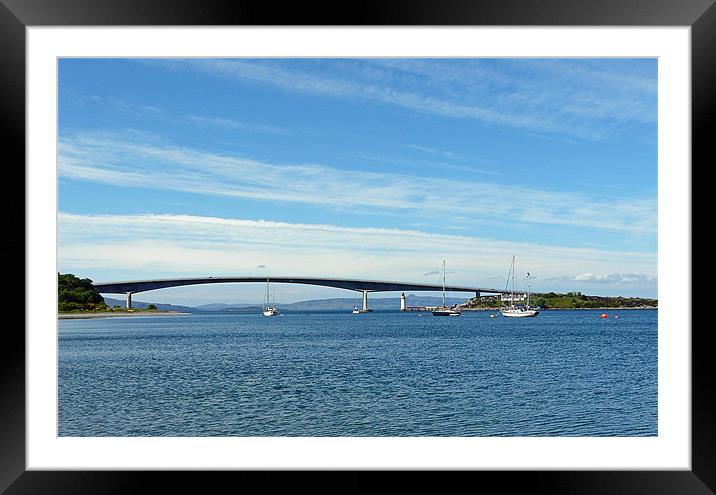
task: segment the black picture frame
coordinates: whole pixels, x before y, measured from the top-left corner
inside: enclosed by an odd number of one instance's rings
[[[704,169],[714,157],[707,123],[716,112],[716,0],[651,1],[647,0],[503,0],[481,1],[459,0],[368,1],[351,4],[336,2],[329,5],[296,2],[277,5],[266,1],[147,0],[0,0],[0,118],[4,153],[6,189],[24,190],[16,185],[25,183],[25,28],[35,26],[131,26],[308,25],[579,26],[687,26],[691,28],[692,73],[692,162]],[[9,494],[118,493],[154,492],[158,482],[161,493],[194,487],[203,491],[230,482],[235,489],[249,488],[251,482],[273,489],[286,479],[291,490],[356,492],[373,491],[384,488],[372,472],[354,471],[338,473],[288,473],[280,478],[269,472],[221,471],[27,471],[25,459],[25,337],[18,323],[5,324],[0,351],[0,492]],[[714,494],[716,490],[716,414],[712,398],[716,389],[716,372],[708,343],[709,326],[693,327],[689,320],[678,331],[691,332],[692,383],[691,470],[643,471],[470,471],[435,477],[442,491],[466,483],[470,491],[497,485],[501,490],[543,493]],[[3,260],[18,271],[29,263],[24,238],[24,197],[2,194],[5,237],[0,247]],[[426,486],[425,473],[411,472],[400,479],[402,491]],[[21,290],[18,282],[3,284],[3,301],[16,301]],[[24,310],[43,311],[32,307],[32,294],[26,296]],[[25,280],[24,274],[12,280]]]

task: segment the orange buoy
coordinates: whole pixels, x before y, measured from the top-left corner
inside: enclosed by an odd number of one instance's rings
[[[602,313],[604,314],[601,314],[601,318],[608,318],[608,315],[606,313]]]

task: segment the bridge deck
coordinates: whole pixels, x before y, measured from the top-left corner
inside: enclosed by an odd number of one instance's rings
[[[384,281],[328,278],[294,277],[268,277],[272,283],[285,283],[324,286],[357,291],[379,292],[390,291],[442,291],[442,285],[424,284]],[[164,288],[191,285],[227,283],[263,283],[267,282],[267,277],[202,277],[198,278],[163,279],[101,283],[92,284],[101,293],[135,293]],[[445,291],[456,292],[495,293],[493,294],[508,293],[508,291],[487,288],[456,286],[445,286]]]

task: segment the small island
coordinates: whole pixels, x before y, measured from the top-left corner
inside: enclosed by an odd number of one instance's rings
[[[658,300],[645,298],[620,296],[614,297],[584,295],[580,292],[557,293],[550,292],[548,293],[533,293],[530,298],[530,306],[537,306],[543,310],[560,309],[658,309]],[[456,306],[461,310],[499,310],[502,304],[498,295],[478,298],[474,298]]]
[[[90,318],[120,316],[127,316],[170,315],[183,314],[175,311],[158,311],[155,304],[149,304],[145,309],[129,309],[116,305],[111,307],[106,304],[102,295],[94,288],[92,280],[86,278],[82,279],[72,274],[58,274],[58,319],[65,319]]]

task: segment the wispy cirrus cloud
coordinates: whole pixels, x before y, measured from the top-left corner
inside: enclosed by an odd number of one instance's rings
[[[466,165],[458,165],[440,160],[430,159],[413,159],[388,155],[379,155],[362,153],[351,156],[363,162],[374,164],[384,164],[399,165],[407,167],[412,170],[423,169],[428,170],[443,170],[448,173],[457,172],[462,172],[470,174],[475,174],[495,176],[500,176],[504,174],[493,169],[472,164]]]
[[[600,198],[572,192],[552,191],[494,183],[400,174],[348,170],[321,164],[291,164],[275,163],[175,146],[148,140],[135,139],[130,141],[113,134],[100,134],[65,136],[59,142],[59,171],[61,177],[111,184],[169,190],[283,203],[298,203],[339,210],[360,208],[368,212],[412,214],[429,218],[460,219],[469,222],[473,219],[503,219],[506,215],[514,222],[557,225],[652,236],[656,231],[656,197],[618,199]]]
[[[452,159],[462,159],[465,158],[453,152],[439,149],[431,147],[414,144],[408,144],[403,147],[415,150],[430,154]]]
[[[219,127],[238,130],[242,130],[260,132],[275,134],[284,134],[286,135],[295,133],[297,131],[290,131],[286,129],[274,126],[261,124],[243,122],[228,118],[222,117],[214,117],[194,115],[186,115],[182,118],[191,123],[201,126]]]
[[[494,126],[502,126],[539,134],[554,134],[592,140],[604,139],[624,125],[648,126],[655,135],[656,111],[656,74],[635,64],[629,65],[607,60],[597,60],[578,64],[569,59],[553,60],[416,59],[322,60],[309,65],[293,63],[289,60],[253,59],[192,59],[186,60],[144,61],[173,70],[188,70],[248,82],[258,83],[288,91],[343,98],[352,98],[400,107],[411,111],[458,119],[470,119]]]
[[[76,97],[73,100],[83,106],[88,102],[97,107],[124,113],[137,117],[179,125],[189,125],[203,127],[209,127],[240,131],[255,132],[282,135],[291,135],[301,131],[294,129],[289,130],[281,127],[253,122],[248,122],[222,116],[210,115],[201,115],[174,112],[154,106],[132,103],[124,99],[115,97],[102,97],[94,95],[84,97],[84,101]]]

